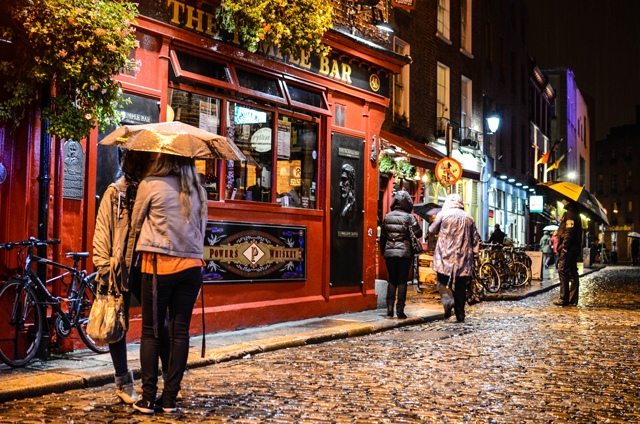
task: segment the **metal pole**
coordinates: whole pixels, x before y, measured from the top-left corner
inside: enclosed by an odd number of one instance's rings
[[[49,185],[51,178],[49,173],[51,161],[51,138],[48,133],[49,125],[48,119],[42,117],[44,113],[50,106],[51,97],[48,84],[42,91],[41,114],[40,156],[39,176],[36,178],[39,183],[38,218],[38,238],[45,241],[48,237],[49,199]],[[38,264],[38,274],[42,281],[46,281],[46,266],[43,264]],[[38,255],[44,257],[47,255],[47,246],[42,246],[38,248]]]

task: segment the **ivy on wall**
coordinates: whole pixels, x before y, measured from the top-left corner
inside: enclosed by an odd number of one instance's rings
[[[17,125],[21,122],[28,107],[40,99],[44,90],[53,90],[52,105],[43,111],[44,116],[49,119],[49,132],[62,138],[80,140],[97,124],[101,129],[120,120],[116,109],[121,101],[121,91],[119,83],[111,79],[117,72],[135,70],[136,63],[129,56],[136,45],[134,23],[137,12],[136,4],[123,0],[13,0],[0,6],[1,37],[10,47],[12,56],[0,59],[0,122]]]

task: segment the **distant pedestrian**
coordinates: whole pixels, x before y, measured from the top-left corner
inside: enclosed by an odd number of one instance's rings
[[[473,272],[474,258],[479,252],[480,237],[473,219],[464,209],[461,197],[457,194],[451,194],[447,198],[436,218],[429,228],[429,233],[438,233],[438,239],[434,253],[433,268],[437,275],[437,285],[444,308],[445,318],[449,318],[454,308],[457,322],[465,322],[465,308],[467,285]]]
[[[554,264],[557,269],[558,248],[559,241],[558,232],[556,229],[552,234],[551,237],[551,244],[554,262]]]
[[[542,238],[540,240],[540,249],[543,256],[543,260],[544,268],[548,268],[552,260],[553,256],[553,252],[551,242],[551,237],[549,231],[544,231]]]
[[[558,231],[558,272],[560,283],[560,299],[554,303],[560,306],[577,305],[579,297],[579,277],[577,265],[578,259],[581,253],[582,239],[582,235],[581,220],[574,203],[564,200],[565,208],[565,212],[562,218]]]
[[[495,224],[493,233],[491,235],[488,241],[490,243],[504,244],[505,234],[501,229],[499,224]]]
[[[405,311],[408,278],[413,259],[409,229],[411,227],[416,237],[422,237],[422,230],[416,219],[412,214],[413,204],[410,194],[403,189],[394,194],[391,205],[391,211],[385,215],[381,228],[380,247],[388,270],[387,305],[387,316],[393,318],[395,305],[397,317],[401,319],[407,318]]]
[[[189,348],[189,328],[194,304],[202,284],[203,249],[207,212],[206,193],[200,183],[193,159],[169,155],[159,155],[150,167],[147,177],[140,183],[132,217],[132,225],[139,237],[135,250],[141,252],[142,290],[142,332],[140,352],[142,387],[143,391],[142,398],[133,404],[134,409],[146,414],[153,414],[158,406],[165,412],[175,412],[177,396],[186,367]],[[163,325],[167,312],[170,349],[168,367],[162,395],[156,404],[159,353],[163,348]]]
[[[640,265],[640,260],[639,256],[640,250],[640,239],[635,237],[633,239],[632,237],[631,248],[632,264],[635,266]]]

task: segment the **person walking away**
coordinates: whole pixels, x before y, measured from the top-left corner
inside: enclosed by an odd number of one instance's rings
[[[491,235],[487,243],[491,243],[504,244],[505,234],[500,228],[500,224],[495,224],[493,233]]]
[[[549,231],[544,231],[542,238],[540,240],[540,249],[543,255],[543,259],[544,267],[548,268],[552,258],[553,252],[552,250],[551,239]]]
[[[578,259],[581,253],[582,235],[581,221],[575,205],[575,204],[563,199],[566,209],[559,226],[558,233],[558,272],[560,283],[560,299],[554,303],[561,306],[577,305],[579,296],[579,278],[577,266]]]
[[[436,218],[429,228],[429,233],[439,233],[433,259],[433,268],[437,275],[437,285],[444,308],[445,319],[451,317],[451,309],[455,310],[457,322],[465,322],[465,308],[467,285],[473,272],[474,260],[479,251],[480,236],[474,221],[470,214],[465,212],[461,197],[457,194],[451,194],[447,198]]]
[[[552,233],[551,238],[551,242],[553,257],[554,263],[555,264],[557,269],[558,246],[559,242],[558,231],[556,230]]]
[[[202,283],[203,251],[207,212],[206,192],[200,184],[193,159],[170,155],[158,154],[146,177],[140,184],[132,216],[132,225],[139,237],[136,248],[142,254],[142,334],[140,351],[143,397],[133,404],[134,409],[146,414],[154,414],[156,407],[158,372],[158,358],[164,342],[161,333],[164,327],[160,325],[168,312],[169,352],[169,362],[163,390],[158,402],[164,412],[177,412],[176,399],[186,367],[189,348],[189,330],[193,307]]]
[[[639,252],[640,250],[640,239],[636,237],[632,238],[631,247],[632,265],[636,266],[640,264]]]
[[[109,281],[110,273],[114,272],[113,280],[117,284],[125,305],[125,315],[128,328],[131,294],[140,300],[140,275],[139,268],[132,266],[135,242],[130,236],[130,219],[139,182],[144,177],[149,161],[149,154],[145,152],[125,151],[121,167],[123,175],[115,182],[109,185],[104,193],[98,210],[93,241],[93,261],[98,274],[98,280],[102,282]],[[133,373],[128,369],[126,342],[126,335],[119,342],[109,344],[109,350],[115,372],[115,392],[117,397],[127,404],[131,404],[139,399],[134,387]]]
[[[398,319],[408,318],[404,312],[406,300],[408,276],[413,259],[409,229],[411,227],[416,237],[422,237],[422,230],[416,219],[412,214],[413,204],[410,194],[404,190],[395,192],[391,205],[391,211],[385,215],[381,228],[380,245],[387,268],[389,278],[386,297],[387,305],[387,317],[394,317],[394,303]]]

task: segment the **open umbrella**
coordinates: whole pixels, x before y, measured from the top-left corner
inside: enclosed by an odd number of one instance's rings
[[[555,231],[559,229],[559,226],[555,224],[551,224],[546,226],[543,228],[543,231]]]
[[[609,226],[609,221],[605,209],[595,196],[583,187],[573,183],[564,181],[551,181],[553,182],[541,183],[537,185],[560,200],[564,198],[577,204],[585,212]]]
[[[640,238],[640,233],[636,232],[631,232],[627,234],[627,237],[632,238]]]
[[[127,125],[121,126],[106,136],[99,143],[103,145],[111,145],[123,147],[130,150],[154,152],[203,159],[214,159],[214,158],[243,161],[247,159],[239,148],[227,137],[211,133],[191,125],[176,121],[137,125]]]
[[[441,210],[441,206],[435,203],[422,203],[418,204],[415,204],[412,211],[425,220],[429,220],[429,217],[437,214]]]

